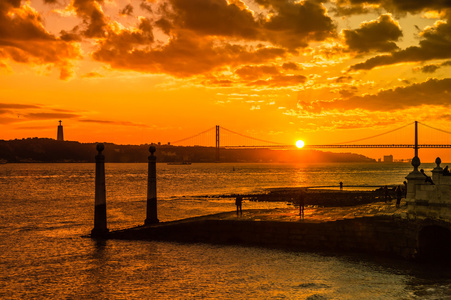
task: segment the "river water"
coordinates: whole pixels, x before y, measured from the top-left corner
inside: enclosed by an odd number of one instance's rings
[[[265,299],[451,299],[451,272],[445,267],[431,266],[364,256],[349,256],[247,247],[138,241],[97,241],[82,237],[92,230],[94,209],[94,164],[2,164],[0,170],[0,299]],[[158,214],[160,222],[207,214],[235,210],[234,202],[228,199],[202,196],[258,191],[270,187],[280,187],[338,185],[341,180],[346,185],[370,186],[374,185],[401,184],[412,167],[408,164],[212,164],[173,165],[157,164]],[[107,213],[109,230],[114,230],[143,224],[145,217],[147,170],[147,164],[106,164]],[[265,208],[288,207],[286,203],[244,202],[243,208]],[[433,164],[422,164],[422,168],[430,172]]]

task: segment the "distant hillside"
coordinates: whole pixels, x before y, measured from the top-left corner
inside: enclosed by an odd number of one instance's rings
[[[17,140],[0,141],[0,160],[10,162],[94,162],[96,153],[96,143],[82,143],[70,141],[57,141],[52,139],[34,138]],[[221,162],[277,162],[281,163],[296,162],[375,162],[375,160],[361,155],[349,153],[335,153],[312,150],[282,150],[260,149],[220,149]],[[200,162],[215,162],[215,147],[190,147],[166,145],[155,145],[157,149],[156,155],[159,162],[177,162],[181,161]],[[147,162],[149,145],[118,145],[110,143],[104,143],[105,147],[104,154],[107,162]]]

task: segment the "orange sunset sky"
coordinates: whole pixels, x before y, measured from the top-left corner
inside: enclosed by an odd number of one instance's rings
[[[83,142],[111,142],[121,144],[168,143],[219,125],[243,134],[284,144],[292,144],[300,138],[308,144],[327,144],[344,142],[378,134],[418,121],[437,128],[450,130],[451,78],[451,2],[444,0],[333,0],[327,1],[257,0],[0,0],[0,139],[39,137],[56,138],[57,120],[63,120],[65,139]],[[413,143],[413,126],[406,130],[373,143]],[[420,136],[420,143],[451,143],[451,135],[430,132]],[[411,158],[414,151],[386,149],[363,153],[375,158],[395,152],[395,158]],[[421,150],[433,157],[435,150]]]

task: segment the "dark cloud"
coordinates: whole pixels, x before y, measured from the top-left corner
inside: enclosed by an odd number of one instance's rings
[[[331,18],[328,16],[325,8],[320,1],[309,0],[297,2],[291,1],[269,0],[256,0],[254,1],[270,10],[274,15],[263,23],[264,32],[263,33],[267,38],[271,42],[291,49],[295,49],[301,47],[305,47],[312,41],[322,41],[329,37],[335,36],[335,32],[336,28]]]
[[[388,65],[405,62],[420,62],[435,59],[445,59],[451,57],[451,23],[443,22],[438,22],[432,27],[427,28],[421,33],[422,39],[419,43],[419,46],[412,46],[402,50],[396,51],[390,54],[373,57],[364,62],[353,65],[350,69],[353,70],[369,70],[378,66]]]
[[[235,71],[235,73],[243,79],[248,80],[255,80],[260,78],[263,76],[279,75],[281,73],[280,72],[277,67],[272,65],[268,66],[262,65],[264,66],[246,66],[242,67]]]
[[[9,124],[21,122],[25,121],[43,120],[62,119],[70,119],[79,118],[82,116],[80,114],[72,110],[56,108],[47,107],[42,105],[36,104],[24,104],[4,103],[0,103],[0,114],[5,116],[0,117],[0,123],[5,124]]]
[[[114,68],[129,69],[145,72],[170,74],[179,77],[185,77],[210,72],[227,65],[236,66],[245,63],[255,64],[273,60],[279,57],[284,57],[287,53],[285,49],[267,47],[255,48],[248,46],[219,43],[216,39],[197,36],[190,32],[183,32],[170,40],[168,44],[161,47],[140,47],[150,43],[152,39],[142,36],[147,33],[143,30],[139,32],[125,30],[117,34],[113,33],[102,43],[100,49],[93,53],[94,59],[108,63]]]
[[[119,13],[122,15],[126,15],[130,16],[133,15],[133,11],[134,9],[132,5],[131,4],[127,4]]]
[[[269,15],[254,13],[241,0],[192,0],[140,1],[141,8],[152,14],[149,18],[140,17],[136,28],[120,28],[111,23],[111,19],[106,16],[102,9],[103,0],[72,0],[71,6],[83,23],[70,30],[61,31],[61,41],[69,43],[81,42],[85,38],[94,38],[98,46],[90,55],[97,61],[108,63],[112,68],[127,69],[152,73],[164,73],[180,77],[185,77],[219,70],[226,66],[235,67],[244,64],[260,64],[295,53],[299,47],[307,47],[310,42],[317,42],[336,35],[335,26],[321,2],[314,0],[299,1],[255,0],[271,14]],[[169,38],[163,42],[155,39],[153,32],[155,28],[161,29]],[[119,11],[126,16],[132,14],[133,6],[129,4]],[[284,70],[298,70],[297,64],[292,63],[283,65]],[[61,77],[70,77],[69,70],[62,70]],[[25,58],[19,52],[14,54],[17,61]],[[244,45],[243,40],[253,44]]]
[[[150,13],[153,13],[152,7],[149,3],[149,1],[145,0],[143,0],[140,4],[140,8],[143,10],[145,10]],[[152,2],[151,0],[150,2]]]
[[[34,120],[38,120],[57,119],[66,119],[77,118],[81,116],[77,114],[65,113],[27,113],[29,114],[24,114],[24,117],[28,119]]]
[[[353,79],[352,76],[341,76],[337,78],[336,77],[335,82],[340,83],[352,80]]]
[[[376,20],[361,24],[359,29],[351,30],[343,30],[345,41],[346,44],[351,51],[355,51],[361,53],[365,53],[373,51],[384,52],[392,51],[398,48],[395,43],[402,35],[402,31],[398,24],[392,19],[391,15],[387,14],[386,15],[382,15]]]
[[[37,105],[20,104],[4,103],[0,103],[0,109],[37,109],[42,107]]]
[[[169,0],[171,6],[163,5],[159,8],[165,13],[158,23],[166,34],[170,30],[175,35],[177,31],[184,30],[194,31],[196,35],[215,36],[247,40],[266,41],[291,50],[306,46],[313,41],[320,41],[335,35],[335,25],[327,15],[326,10],[318,1],[310,0],[299,2],[274,0],[270,1],[257,0],[256,2],[270,10],[271,18],[261,15],[254,15],[241,1],[211,0]]]
[[[194,31],[200,35],[213,35],[242,38],[247,39],[256,39],[259,35],[259,26],[250,10],[243,9],[234,4],[228,4],[226,0],[170,0],[174,12],[172,16],[172,21],[176,27]]]
[[[285,68],[274,65],[261,65],[257,66],[247,65],[236,70],[235,72],[247,85],[252,86],[286,86],[292,86],[302,84],[306,81],[306,77],[302,75],[286,75],[281,72]],[[290,66],[290,67],[294,68],[295,64]]]
[[[449,107],[451,104],[451,78],[443,79],[430,79],[425,82],[413,84],[405,87],[399,87],[394,89],[382,90],[376,94],[360,96],[354,96],[346,100],[340,99],[336,99],[332,101],[319,101],[310,103],[301,101],[298,104],[305,110],[315,112],[327,111],[336,109],[344,111],[348,110],[361,109],[371,111],[391,111],[405,109],[412,107],[417,107],[423,105],[435,105]]]
[[[297,64],[292,62],[287,62],[289,63],[284,63],[282,66],[283,69],[286,70],[294,70],[292,71],[298,70],[300,69],[298,65]]]
[[[382,2],[382,6],[389,11],[392,11],[396,13],[417,13],[426,10],[440,10],[447,9],[451,8],[451,2],[448,0],[429,0],[425,1],[413,0],[405,0],[401,1],[397,0],[384,0],[380,2]]]
[[[170,34],[173,29],[174,28],[172,24],[169,20],[164,18],[161,18],[155,22],[155,26],[161,29],[165,34],[170,35]]]
[[[418,68],[414,68],[415,71],[418,70],[424,73],[433,73],[442,67],[451,66],[451,61],[447,61],[440,64],[432,64],[423,66]]]
[[[49,33],[45,30],[41,16],[35,11],[26,6],[20,6],[20,1],[15,1],[9,0],[0,2],[0,57],[6,58],[20,63],[43,64],[52,64],[60,68],[60,78],[65,79],[69,77],[72,73],[70,60],[75,59],[80,57],[79,49],[73,44],[63,40]]]
[[[358,89],[355,87],[351,87],[347,89],[343,89],[339,90],[339,93],[342,98],[349,98],[357,93]]]
[[[0,3],[0,8],[4,6],[5,7],[10,6],[15,8],[19,8],[21,3],[21,0],[2,0]]]
[[[441,67],[438,65],[427,65],[420,68],[421,72],[426,73],[433,73],[438,69]]]
[[[271,78],[264,80],[257,80],[247,84],[250,86],[261,86],[278,87],[295,86],[303,84],[307,79],[308,78],[302,75],[274,75],[276,76],[271,76]]]
[[[70,42],[74,41],[75,42],[81,42],[82,40],[82,36],[79,31],[79,27],[77,26],[72,29],[73,30],[68,31],[64,30],[61,30],[60,34],[60,38],[65,41]]]
[[[432,0],[428,1],[416,0],[346,0],[336,0],[336,7],[331,10],[341,16],[367,13],[378,9],[383,8],[389,12],[401,15],[408,13],[412,13],[413,14],[429,10],[446,10],[451,8],[451,2],[448,0]],[[369,8],[368,4],[373,5]]]
[[[86,37],[91,38],[98,38],[105,37],[108,29],[108,18],[104,14],[101,7],[102,0],[73,0],[72,5],[76,13],[79,17],[83,19],[85,27],[83,33]]]
[[[131,122],[123,121],[114,121],[102,120],[86,119],[82,119],[78,122],[91,123],[103,124],[114,125],[126,126],[139,127],[148,127],[148,125],[135,123]]]

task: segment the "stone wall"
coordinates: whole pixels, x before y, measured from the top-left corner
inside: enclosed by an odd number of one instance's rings
[[[198,242],[226,244],[250,245],[308,251],[361,252],[395,256],[407,258],[414,258],[418,248],[418,225],[415,221],[378,217],[369,217],[336,221],[315,223],[301,222],[250,221],[242,220],[225,220],[203,219],[168,223],[150,227],[143,227],[110,233],[109,238],[124,239],[162,240],[193,243]]]
[[[407,190],[407,196],[406,201],[408,205],[409,218],[429,218],[439,220],[451,221],[451,176],[447,176],[443,174],[443,170],[440,166],[441,161],[439,157],[436,160],[437,166],[432,171],[432,178],[433,184],[425,181],[426,176],[415,170],[406,177],[408,179]]]

